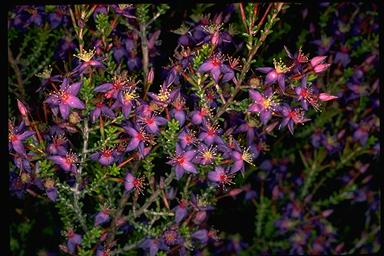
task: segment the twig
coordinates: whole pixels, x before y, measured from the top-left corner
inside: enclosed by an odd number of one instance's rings
[[[134,216],[131,216],[135,218],[136,218],[143,214],[146,209],[155,201],[160,194],[161,192],[161,188],[158,188],[146,202],[141,208],[136,211]],[[169,185],[172,181],[175,175],[172,171],[166,179],[164,183],[165,183],[165,187]]]
[[[148,70],[149,60],[148,42],[146,34],[146,25],[144,24],[140,24],[140,31],[141,47],[143,59],[143,63],[144,79],[144,87],[145,85],[144,91],[145,95],[144,96],[145,98],[146,93],[147,81]]]
[[[26,93],[24,88],[23,81],[22,77],[21,72],[13,56],[13,54],[9,46],[8,48],[8,61],[10,64],[15,73],[17,83],[17,87],[20,93],[21,93],[22,99],[23,100],[25,99]]]

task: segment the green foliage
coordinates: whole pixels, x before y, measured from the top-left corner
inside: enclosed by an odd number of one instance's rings
[[[55,206],[58,210],[59,215],[61,220],[63,224],[63,229],[65,230],[71,227],[73,227],[73,223],[75,223],[76,219],[75,212],[72,206],[72,201],[65,196],[65,195],[66,194],[59,190],[60,196],[58,196]]]
[[[94,89],[94,85],[92,82],[91,78],[85,77],[84,77],[82,81],[83,81],[83,84],[80,90],[79,94],[80,98],[84,100],[85,102],[86,107],[85,114],[89,113],[92,107],[92,105],[87,103],[91,102],[89,101],[94,98],[94,94],[93,89]]]
[[[367,53],[371,53],[373,48],[378,50],[379,46],[379,35],[377,34],[371,34],[366,38],[362,38],[362,40],[360,44],[355,50],[351,52],[351,57],[356,57],[361,56]]]
[[[88,254],[90,253],[94,250],[92,250],[93,245],[94,245],[98,242],[101,235],[103,231],[101,227],[99,226],[95,227],[94,227],[86,232],[83,237],[82,240],[81,244],[81,248],[79,251],[79,255],[94,255],[92,254]]]
[[[270,202],[268,198],[262,197],[260,197],[260,201],[257,203],[256,207],[255,226],[255,235],[256,237],[260,237],[263,231],[264,227],[265,226],[264,221],[266,217],[270,206]]]
[[[55,176],[55,170],[53,167],[53,163],[46,159],[43,159],[39,161],[39,167],[38,176],[44,179]]]
[[[21,255],[19,256],[29,255],[27,251],[26,252],[25,242],[26,244],[28,237],[29,239],[28,235],[35,223],[35,221],[33,220],[27,220],[16,224],[12,223],[10,227],[10,251],[11,251],[13,255]]]
[[[28,29],[25,33],[21,31],[11,28],[9,33],[11,37],[8,37],[8,45],[19,45],[19,47],[14,50],[11,46],[9,49],[12,53],[15,64],[20,70],[16,71],[13,66],[9,66],[13,71],[9,73],[8,82],[8,86],[10,93],[22,100],[27,101],[30,96],[28,87],[31,83],[34,76],[36,74],[53,61],[54,50],[56,49],[62,33],[61,29],[54,30],[38,28],[34,28]],[[17,75],[20,75],[22,85],[18,85],[18,82],[16,78],[16,72],[21,72]]]
[[[169,155],[173,155],[175,153],[178,134],[178,133],[180,129],[178,121],[176,119],[172,119],[168,122],[167,127],[168,128],[160,132],[161,136],[159,138],[159,144],[163,147],[163,151],[167,154]]]
[[[204,61],[210,56],[213,49],[211,45],[209,44],[203,44],[197,51],[195,56],[193,59],[193,64],[192,64],[194,69],[197,70]]]
[[[136,10],[136,16],[138,21],[143,24],[150,20],[149,14],[149,10],[151,6],[151,4],[138,4]]]
[[[352,193],[357,190],[357,186],[356,184],[352,184],[342,188],[341,190],[333,193],[332,195],[325,199],[314,203],[315,206],[324,207],[328,207],[332,205],[336,205],[345,200],[352,198]]]
[[[98,32],[101,35],[107,39],[107,43],[108,42],[112,40],[110,38],[106,38],[109,36],[113,29],[109,20],[109,16],[102,13],[99,13],[96,17],[96,28]]]

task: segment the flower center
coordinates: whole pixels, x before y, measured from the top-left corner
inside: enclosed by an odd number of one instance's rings
[[[218,67],[221,63],[221,61],[217,58],[213,58],[211,63],[212,63],[213,66]]]
[[[304,98],[306,98],[309,94],[308,90],[304,88],[304,89],[301,90],[300,95],[301,96]]]
[[[66,102],[69,98],[70,94],[66,92],[62,91],[61,90],[60,97],[61,102],[66,103]]]
[[[9,136],[9,141],[13,142],[17,141],[18,138],[17,137],[15,134],[11,133]]]
[[[276,59],[273,59],[273,64],[274,62],[275,69],[278,74],[285,73],[286,73],[291,69],[287,67],[280,58],[279,61],[276,61]]]
[[[254,165],[253,162],[253,155],[249,150],[249,148],[245,149],[244,150],[241,157],[242,157],[242,160],[252,165]]]
[[[185,163],[185,157],[183,156],[178,156],[177,158],[176,156],[176,161],[178,165],[181,165]]]
[[[125,102],[129,102],[134,99],[138,97],[137,96],[134,90],[132,91],[125,91],[124,94],[124,100]]]
[[[146,119],[146,123],[149,125],[151,125],[155,122],[155,118],[154,117],[150,117]]]
[[[102,153],[102,156],[106,158],[108,158],[112,156],[112,150],[110,149],[106,150],[105,149]]]
[[[89,62],[93,57],[95,54],[95,49],[91,50],[88,51],[84,50],[80,53],[76,55],[76,53],[74,56],[85,62]]]

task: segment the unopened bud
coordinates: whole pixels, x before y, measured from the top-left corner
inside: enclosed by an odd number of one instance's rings
[[[339,97],[335,96],[325,93],[321,93],[319,96],[319,99],[322,101],[327,101],[332,100],[337,98]]]
[[[199,211],[196,215],[194,221],[192,221],[196,224],[200,224],[205,220],[207,216],[206,211]]]
[[[324,62],[327,57],[328,56],[317,56],[313,58],[312,58],[310,62],[312,66],[313,67],[314,67]]]
[[[214,32],[214,33],[211,39],[211,41],[212,45],[217,46],[219,42],[220,37],[219,36],[219,32],[218,31]]]
[[[314,70],[317,74],[318,73],[325,72],[323,71],[327,70],[330,65],[331,64],[320,64],[316,66],[315,65]]]
[[[244,190],[239,188],[234,188],[236,189],[232,189],[231,192],[230,190],[228,194],[233,197],[237,196],[239,194]]]
[[[154,78],[154,70],[155,69],[151,68],[147,75],[147,82],[150,86],[153,82]]]
[[[26,107],[18,98],[17,101],[17,105],[19,110],[21,114],[21,115],[26,117],[28,112]]]
[[[331,215],[333,211],[332,209],[329,209],[324,211],[320,214],[324,217],[325,218]]]

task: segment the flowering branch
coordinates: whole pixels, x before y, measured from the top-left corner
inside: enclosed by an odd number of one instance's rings
[[[244,79],[249,70],[254,56],[257,52],[260,47],[264,42],[267,37],[272,26],[278,14],[281,10],[284,5],[284,3],[277,3],[276,10],[272,15],[272,16],[268,24],[268,26],[265,30],[261,35],[260,39],[258,40],[256,44],[251,50],[249,53],[248,58],[241,71],[239,78],[236,83],[235,89],[231,96],[224,105],[221,106],[218,111],[216,115],[216,118],[220,117],[221,115],[225,113],[227,108],[233,101],[241,89],[241,86]],[[266,12],[267,13],[268,12],[270,8],[268,8]],[[260,26],[261,28],[261,24],[259,24]],[[265,13],[264,16],[266,16]]]

